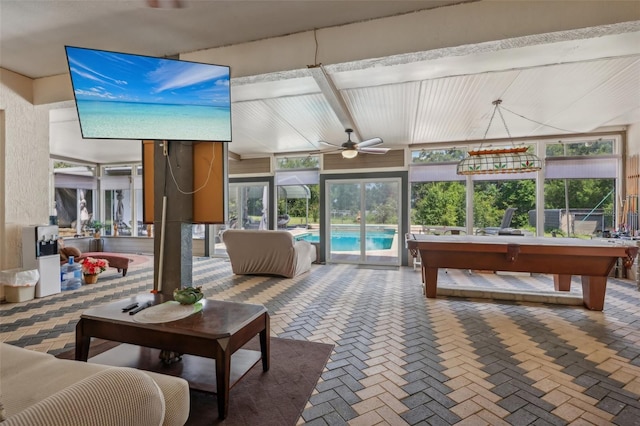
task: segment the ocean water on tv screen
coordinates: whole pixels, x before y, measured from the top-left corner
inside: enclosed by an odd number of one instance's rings
[[[226,141],[231,139],[229,123],[230,119],[230,109],[216,106],[159,104],[124,102],[111,102],[78,100],[77,105],[78,109],[83,118],[82,123],[82,133],[85,138],[142,139],[177,140],[213,140]]]

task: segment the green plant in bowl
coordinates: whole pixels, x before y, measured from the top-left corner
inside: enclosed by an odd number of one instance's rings
[[[174,300],[182,304],[193,304],[201,300],[204,296],[202,292],[200,287],[192,288],[194,287],[188,287],[180,289],[175,289],[173,293]]]

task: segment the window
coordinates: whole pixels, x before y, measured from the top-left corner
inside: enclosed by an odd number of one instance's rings
[[[535,217],[536,201],[536,184],[535,177],[525,178],[529,173],[522,174],[492,175],[492,180],[484,180],[474,181],[474,218],[473,225],[477,232],[481,232],[485,228],[501,228],[503,224],[508,228],[512,228],[524,231],[528,231],[535,235],[536,229],[536,222],[530,220],[531,214]],[[510,221],[505,224],[501,222],[508,208],[516,208]]]
[[[411,204],[411,231],[419,233],[442,233],[452,231],[460,231],[465,228],[466,220],[466,188],[465,177],[456,174],[456,164],[466,156],[466,150],[453,148],[451,149],[423,149],[411,152],[412,158],[412,163],[410,167],[409,179],[411,183],[411,192],[410,196]]]
[[[276,162],[277,217],[276,226],[282,229],[296,227],[308,227],[319,222],[319,156],[302,156],[300,157],[290,157],[278,158]]]
[[[306,156],[288,157],[280,157],[276,159],[276,170],[289,169],[319,169],[319,156],[307,155]]]
[[[466,187],[464,182],[450,181],[446,182],[412,182],[411,187],[411,226],[412,232],[424,233],[435,232],[444,232],[448,230],[458,230],[465,227],[466,219]]]
[[[458,162],[466,157],[466,150],[463,150],[455,148],[449,149],[424,149],[413,151],[411,153],[411,161],[413,164],[428,163],[445,163]]]
[[[544,192],[545,196],[544,225],[545,235],[566,236],[588,238],[594,235],[601,235],[605,231],[615,230],[615,208],[620,158],[617,154],[618,137],[608,138],[587,138],[547,143],[546,149]]]
[[[134,236],[131,191],[131,180],[132,166],[106,166],[102,168],[101,190],[104,195],[104,216],[105,228],[104,235],[113,236]]]
[[[66,237],[80,235],[88,235],[92,232],[91,221],[100,219],[97,213],[97,201],[95,196],[97,187],[97,180],[95,176],[95,168],[90,166],[54,161],[54,209],[51,221],[59,226],[59,236]]]
[[[565,142],[559,141],[555,143],[548,143],[546,146],[546,157],[592,156],[610,155],[614,154],[615,144],[615,139],[611,138],[605,139],[599,138],[597,139],[589,139],[577,141],[567,141]]]

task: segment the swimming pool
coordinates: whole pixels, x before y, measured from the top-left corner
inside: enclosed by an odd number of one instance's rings
[[[340,230],[342,231],[334,231],[331,236],[331,251],[360,251],[360,231]],[[366,237],[365,245],[367,250],[387,250],[391,248],[396,232],[395,230],[381,230],[379,231],[368,231]],[[319,234],[310,232],[296,236],[296,240],[303,240],[316,243],[319,242]]]

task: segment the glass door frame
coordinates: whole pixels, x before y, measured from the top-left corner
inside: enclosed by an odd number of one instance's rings
[[[231,186],[266,186],[268,189],[269,204],[268,211],[268,229],[272,230],[275,229],[275,213],[276,209],[275,192],[275,180],[273,176],[255,176],[257,177],[235,178],[229,178],[228,182],[229,184],[228,191],[231,191]],[[230,220],[232,213],[231,209],[227,209],[229,217],[226,218],[226,224],[221,224],[209,225],[205,227],[205,256],[212,257],[227,257],[226,250],[216,249],[216,245],[222,242],[218,236],[231,225]],[[229,203],[229,196],[226,203]]]
[[[391,180],[394,178],[398,178],[400,182],[399,195],[398,216],[398,265],[405,266],[408,264],[408,253],[404,246],[404,237],[408,231],[409,219],[409,196],[408,171],[396,171],[392,172],[384,172],[337,174],[320,174],[320,211],[324,213],[320,215],[319,248],[319,252],[320,262],[326,262],[329,244],[327,240],[329,234],[328,230],[330,225],[330,221],[327,213],[330,207],[330,200],[328,200],[328,184],[337,182],[346,183],[369,183],[379,181]],[[376,262],[367,262],[363,260],[357,264],[369,264],[376,265],[381,264]]]

